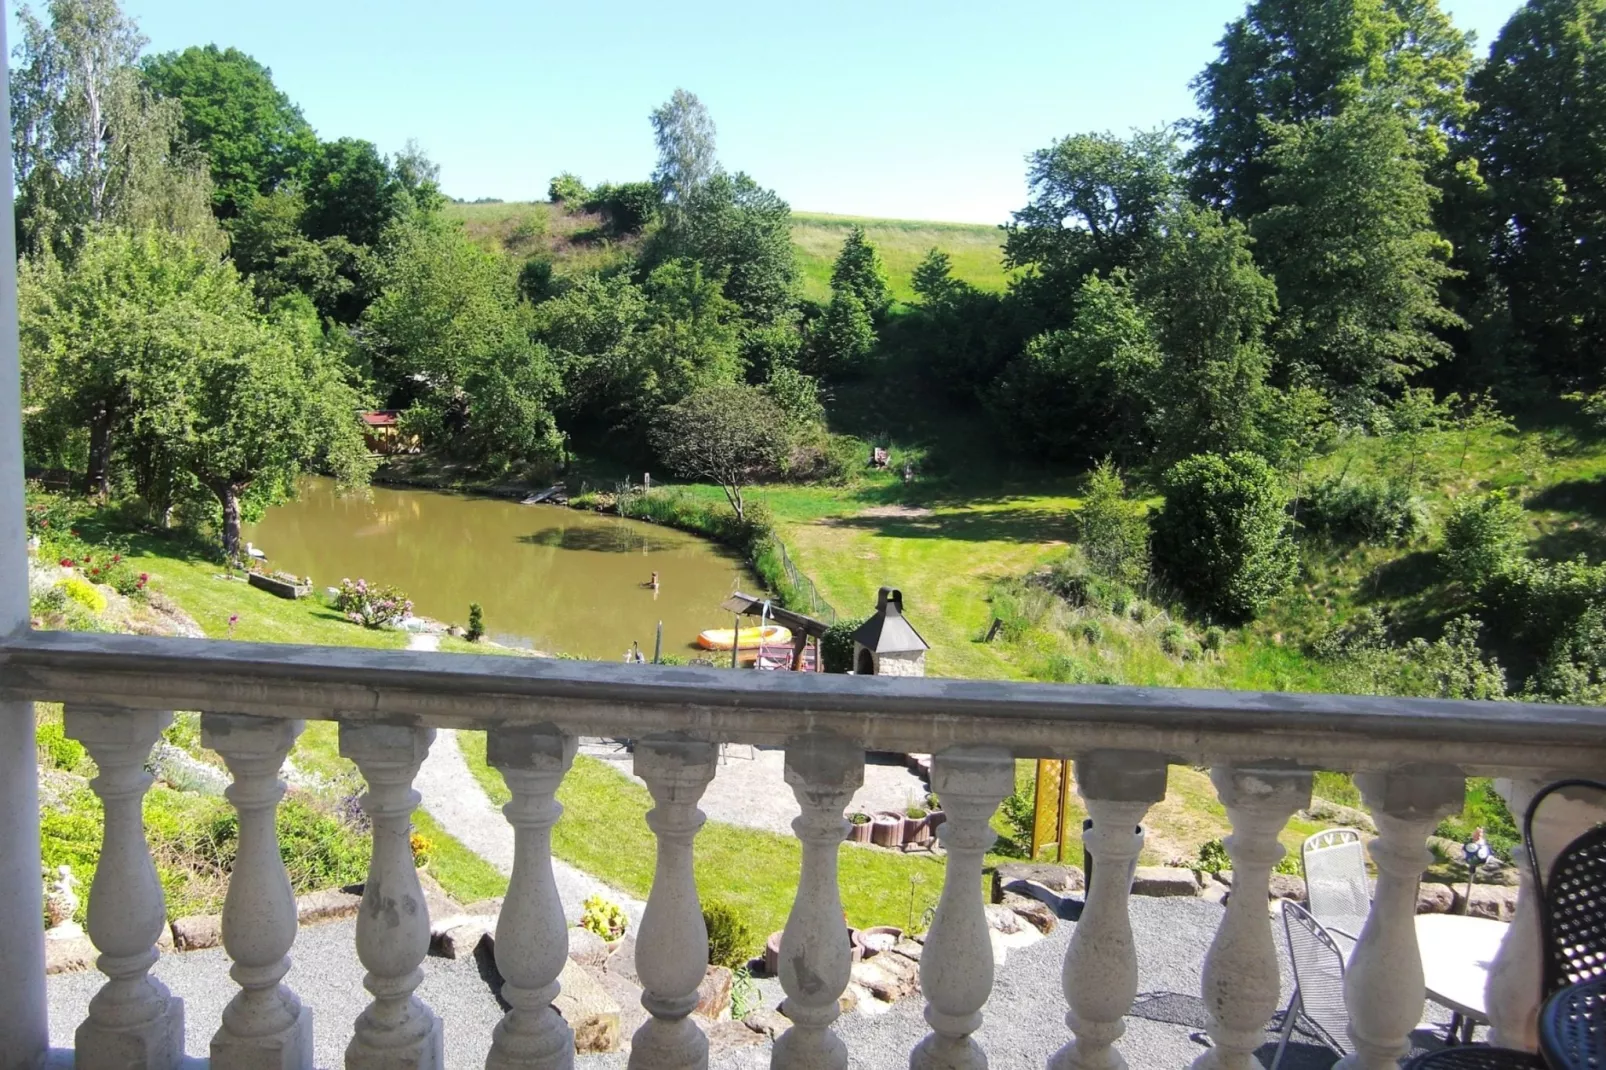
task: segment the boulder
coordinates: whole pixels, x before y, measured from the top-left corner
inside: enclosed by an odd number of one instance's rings
[[[608,958],[606,968],[608,972],[619,974],[638,986],[640,985],[640,978],[636,971],[635,960],[636,941],[633,934],[627,934],[614,948]]]
[[[876,999],[889,1003],[895,1002],[917,991],[919,987],[918,968],[913,961],[897,954],[879,956],[853,964],[850,975],[853,982],[860,986]]]
[[[628,1040],[650,1016],[641,1003],[643,991],[639,985],[624,977],[606,970],[599,972],[593,969],[587,969],[588,974],[598,981],[619,1006],[621,1038]]]
[[[749,1013],[741,1023],[754,1032],[773,1039],[791,1027],[791,1021],[778,1009],[760,1009]]]
[[[1051,907],[1037,899],[1005,890],[1001,904],[1011,910],[1019,917],[1045,935],[1051,933],[1057,925],[1058,915]]]
[[[1302,902],[1306,899],[1306,887],[1304,879],[1300,876],[1289,874],[1274,873],[1270,875],[1269,888],[1270,899],[1284,899]]]
[[[552,1005],[573,1030],[576,1053],[583,1054],[616,1052],[619,1048],[621,1036],[620,1007],[606,989],[582,967],[572,961],[565,961],[559,980],[562,989]]]
[[[1085,882],[1083,871],[1079,867],[1025,862],[1002,863],[993,871],[992,902],[1001,902],[1005,891],[1018,882],[1037,885],[1059,896],[1063,896],[1084,890]]]
[[[445,958],[459,960],[472,957],[482,941],[494,941],[494,919],[466,919],[431,934],[431,952]]]
[[[736,1049],[754,1046],[765,1042],[765,1036],[749,1028],[741,1022],[728,1020],[704,1024],[699,1023],[704,1029],[708,1042],[708,1054],[711,1060],[723,1053]]]
[[[193,915],[175,920],[172,924],[172,929],[175,947],[181,951],[199,950],[220,946],[222,941],[222,915],[209,914],[207,915]]]
[[[709,966],[702,981],[698,987],[698,1002],[692,1014],[713,1022],[730,1020],[731,998],[734,979],[732,971],[724,966]]]
[[[1416,910],[1417,914],[1434,913],[1449,913],[1455,905],[1455,892],[1449,887],[1442,884],[1424,882],[1419,885]]]
[[[1195,896],[1199,894],[1200,886],[1197,878],[1192,870],[1179,867],[1151,866],[1138,866],[1135,870],[1131,892],[1135,895],[1160,897]]]
[[[1508,922],[1512,919],[1515,912],[1518,891],[1517,887],[1482,885],[1473,885],[1469,908],[1465,907],[1467,901],[1465,885],[1454,889],[1454,910],[1458,912],[1464,911],[1473,916]]]
[[[844,990],[838,1001],[840,1014],[845,1014],[852,1012],[857,1008],[863,989],[856,985],[850,983]],[[784,1003],[780,1011],[784,1014]]]
[[[601,969],[608,965],[609,953],[606,942],[599,936],[590,930],[578,926],[568,929],[568,958],[584,966]]]
[[[171,924],[164,924],[158,937],[156,947],[160,953],[169,953],[177,950]]]
[[[1007,906],[1000,904],[989,904],[985,908],[988,925],[992,930],[1007,935],[1019,932],[1023,924],[1020,916]]]
[[[296,901],[298,922],[303,925],[353,916],[361,909],[361,896],[339,889],[329,889],[299,896]]]
[[[904,939],[897,944],[890,950],[895,954],[902,956],[914,962],[919,963],[923,950],[923,945],[911,939]]]
[[[81,933],[75,935],[47,936],[44,942],[45,950],[46,974],[86,971],[94,967],[98,954],[88,936]]]

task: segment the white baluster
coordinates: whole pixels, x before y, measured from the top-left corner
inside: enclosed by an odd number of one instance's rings
[[[411,785],[435,735],[433,728],[344,723],[340,724],[340,754],[356,763],[369,786],[360,803],[372,824],[373,851],[356,930],[356,952],[367,972],[363,985],[375,998],[358,1018],[344,1059],[348,1070],[438,1070],[443,1064],[442,1024],[436,1015],[413,993],[422,979],[420,965],[428,951],[430,930],[427,906],[417,877],[410,841],[410,819],[421,798]]]
[[[1090,888],[1064,961],[1062,984],[1069,1007],[1066,1020],[1075,1037],[1049,1059],[1050,1070],[1125,1070],[1126,1061],[1113,1045],[1125,1033],[1124,1018],[1137,994],[1138,964],[1129,915],[1130,878],[1142,847],[1142,836],[1135,831],[1152,805],[1165,799],[1168,766],[1160,755],[1138,752],[1098,752],[1078,758],[1075,768],[1077,785],[1093,823],[1084,844],[1101,879]]]
[[[242,987],[222,1013],[222,1024],[210,1043],[212,1064],[242,1070],[312,1070],[312,1013],[282,981],[292,966],[288,954],[296,938],[298,922],[296,902],[279,848],[274,818],[285,787],[278,774],[303,722],[207,712],[202,717],[202,743],[223,756],[234,778],[226,794],[239,816],[238,850],[225,901],[222,925],[223,944],[234,963],[230,976]]]
[[[1339,1063],[1340,1070],[1396,1070],[1399,1059],[1411,1050],[1410,1034],[1420,1021],[1425,997],[1423,969],[1415,931],[1415,912],[1421,875],[1432,860],[1425,841],[1442,818],[1462,808],[1466,781],[1458,769],[1438,766],[1412,766],[1385,773],[1360,773],[1355,779],[1380,831],[1368,848],[1379,873],[1371,909],[1345,971],[1344,988],[1353,1051]]]
[[[931,786],[941,799],[947,819],[940,829],[940,840],[947,853],[945,880],[933,924],[925,942],[920,965],[921,984],[926,997],[925,1017],[932,1030],[910,1054],[911,1070],[986,1070],[987,1058],[971,1036],[982,1024],[981,1010],[994,983],[991,941],[980,889],[983,854],[997,839],[988,822],[1002,800],[1014,787],[1014,762],[1007,752],[995,748],[953,747],[934,756]]]
[[[1277,1008],[1280,991],[1279,965],[1268,909],[1270,871],[1285,852],[1276,838],[1294,812],[1309,804],[1312,773],[1270,762],[1265,765],[1223,765],[1212,768],[1212,779],[1233,828],[1224,845],[1233,864],[1233,887],[1223,919],[1203,964],[1202,995],[1210,1021],[1208,1031],[1214,1046],[1194,1060],[1194,1070],[1259,1070],[1253,1052],[1263,1041],[1266,1024]]]
[[[496,928],[495,958],[504,982],[501,996],[511,1007],[494,1031],[486,1070],[567,1070],[575,1064],[573,1031],[551,1005],[561,989],[558,980],[568,953],[567,924],[551,866],[551,830],[564,810],[554,797],[576,754],[576,739],[548,726],[497,729],[488,734],[487,761],[500,771],[513,797],[503,810],[513,828],[515,848],[513,872]]]
[[[846,1070],[848,1049],[829,1027],[839,1014],[838,1001],[850,978],[851,952],[838,885],[837,860],[847,827],[842,814],[864,779],[864,752],[859,746],[839,739],[811,737],[792,743],[786,750],[785,775],[803,812],[791,824],[802,845],[801,871],[795,899],[784,931],[780,953],[780,981],[787,995],[782,1012],[795,1024],[777,1039],[771,1058],[772,1070]]]
[[[1519,845],[1512,856],[1519,869],[1519,892],[1513,920],[1489,969],[1484,998],[1490,1023],[1490,1043],[1498,1046],[1538,1052],[1537,1020],[1542,979],[1542,954],[1538,905],[1524,848]],[[1558,852],[1576,837],[1606,819],[1599,792],[1563,790],[1544,800],[1535,821],[1535,845],[1541,867],[1548,870]],[[1570,774],[1558,772],[1539,777],[1496,781],[1496,789],[1505,799],[1519,829],[1532,798],[1543,786]]]
[[[165,1070],[178,1066],[184,1055],[183,1003],[148,972],[159,956],[155,946],[165,922],[164,897],[143,831],[142,801],[153,779],[143,768],[150,750],[171,718],[170,712],[70,706],[65,710],[65,733],[83,743],[100,770],[90,785],[105,805],[102,849],[90,892],[87,931],[100,953],[96,965],[109,978],[92,999],[87,1018],[75,1032],[76,1065],[84,1070]]]
[[[634,772],[645,781],[657,805],[645,817],[657,839],[656,870],[637,938],[636,967],[644,989],[642,1005],[652,1016],[635,1033],[628,1065],[633,1070],[700,1070],[708,1065],[707,1035],[687,1018],[698,1002],[697,990],[707,971],[708,944],[693,872],[693,839],[706,818],[696,805],[715,774],[718,752],[713,744],[676,739],[639,739],[634,754]]]

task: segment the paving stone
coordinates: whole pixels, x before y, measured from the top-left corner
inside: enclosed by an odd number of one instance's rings
[[[1062,896],[1085,890],[1085,879],[1081,869],[1074,866],[1021,862],[1002,863],[993,871],[992,902],[1001,902],[1004,893],[1013,883],[1024,882],[1038,885],[1057,895]]]
[[[590,930],[578,926],[568,929],[568,958],[582,965],[596,969],[605,969],[609,961],[609,951],[606,942],[598,935]]]
[[[1052,932],[1058,923],[1058,915],[1051,907],[1037,899],[1005,890],[1001,905],[1007,907],[1023,920],[1045,935]]]
[[[201,950],[220,946],[222,941],[222,916],[217,914],[193,915],[175,920],[172,924],[172,929],[175,947],[181,951]]]
[[[1198,896],[1200,889],[1199,881],[1192,870],[1179,867],[1151,866],[1138,866],[1135,871],[1131,894],[1157,897],[1180,896]]]
[[[621,1036],[620,1007],[608,990],[584,968],[570,960],[566,960],[560,978],[561,992],[552,1004],[574,1032],[576,1052],[582,1054],[607,1053],[619,1050]]]

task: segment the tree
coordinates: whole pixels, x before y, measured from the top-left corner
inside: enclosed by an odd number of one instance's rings
[[[785,439],[775,431],[785,426],[786,417],[761,389],[744,384],[727,384],[700,389],[678,403],[661,409],[654,419],[649,436],[659,458],[680,477],[714,482],[721,487],[739,522],[745,521],[744,488],[760,478],[777,470],[785,457]]]
[[[1338,116],[1280,128],[1265,157],[1270,170],[1264,187],[1274,203],[1251,223],[1258,253],[1276,280],[1282,315],[1275,334],[1283,378],[1319,383],[1333,397],[1349,392],[1371,400],[1415,373],[1448,357],[1451,351],[1438,333],[1463,323],[1440,302],[1440,287],[1455,273],[1449,268],[1450,246],[1433,228],[1433,207],[1438,192],[1426,181],[1422,160],[1410,151],[1406,128],[1394,111],[1357,103]]]
[[[933,246],[912,272],[911,286],[923,306],[940,305],[952,299],[965,284],[953,277],[951,257]]]
[[[1089,474],[1081,506],[1076,515],[1079,544],[1090,567],[1096,574],[1135,587],[1147,578],[1149,562],[1148,527],[1143,506],[1128,499],[1124,481],[1112,462],[1107,458],[1097,464]]]
[[[314,241],[301,230],[306,202],[299,191],[281,187],[266,194],[256,193],[241,204],[237,215],[227,223],[231,255],[237,267],[250,278],[259,296],[268,303],[295,292],[307,295],[322,316],[344,321],[343,307],[372,270],[370,253],[341,236]]]
[[[378,296],[363,314],[361,336],[374,364],[375,378],[394,401],[414,408],[410,422],[463,456],[493,466],[531,460],[556,448],[557,432],[553,412],[560,390],[556,366],[547,348],[534,341],[531,309],[517,297],[513,264],[472,244],[456,226],[434,215],[407,218],[387,232]]]
[[[1193,146],[1187,158],[1196,194],[1237,218],[1249,219],[1273,203],[1265,185],[1271,168],[1266,156],[1279,126],[1339,116],[1349,105],[1368,98],[1396,107],[1410,116],[1410,141],[1420,162],[1435,170],[1448,161],[1450,142],[1472,111],[1464,88],[1473,63],[1470,35],[1457,30],[1434,0],[1252,0],[1244,16],[1229,25],[1219,44],[1219,54],[1194,81],[1195,97],[1204,117],[1192,125]]]
[[[1151,425],[1161,458],[1181,458],[1197,452],[1230,452],[1254,445],[1256,417],[1264,401],[1264,385],[1269,362],[1264,336],[1278,309],[1275,285],[1256,267],[1244,225],[1184,202],[1165,216],[1154,256],[1138,281],[1138,289],[1164,358],[1154,380]]]
[[[646,314],[647,299],[642,290],[623,275],[606,278],[585,274],[560,295],[539,305],[534,311],[535,333],[549,348],[559,368],[564,388],[562,403],[566,424],[593,422],[605,424],[609,417],[634,401],[635,361],[642,350],[635,340]]]
[[[144,58],[141,67],[145,82],[158,97],[176,101],[182,109],[183,138],[206,155],[210,163],[215,202],[222,217],[233,217],[257,194],[267,194],[284,185],[303,181],[317,145],[316,135],[300,111],[273,82],[271,71],[243,52],[210,45]]]
[[[790,206],[771,190],[765,189],[744,173],[729,175],[719,173],[700,184],[681,207],[678,221],[665,228],[648,258],[653,264],[676,258],[698,260],[708,274],[725,278],[724,294],[739,307],[741,317],[750,325],[767,325],[787,318],[795,307],[798,269],[791,237]]]
[[[841,374],[862,363],[874,350],[877,340],[874,324],[862,301],[852,292],[837,292],[821,318],[812,326],[809,345],[814,373],[823,377]]]
[[[875,246],[867,239],[861,226],[853,225],[833,266],[831,284],[833,291],[850,293],[856,296],[869,314],[878,319],[884,315],[892,303],[885,272]]]
[[[1600,355],[1606,351],[1606,271],[1601,270],[1598,249],[1606,239],[1606,0],[1529,0],[1509,21],[1494,44],[1488,63],[1473,76],[1470,92],[1478,108],[1467,136],[1489,186],[1481,234],[1489,246],[1495,275],[1509,299],[1510,315],[1519,340],[1532,355],[1532,369],[1597,386],[1602,382]]]
[[[1149,320],[1134,295],[1127,273],[1118,270],[1111,278],[1087,275],[1077,296],[1074,317],[1069,327],[1035,336],[1001,375],[991,403],[1003,426],[1016,440],[1049,458],[1080,461],[1113,453],[1137,461],[1146,457],[1150,447],[1149,420],[1156,375],[1163,363]]]
[[[672,223],[677,223],[693,195],[719,171],[715,150],[715,126],[706,108],[695,95],[678,87],[667,102],[654,110],[650,117],[659,158],[651,179],[659,188]]]
[[[636,340],[638,379],[634,393],[637,406],[642,409],[675,402],[703,388],[734,383],[741,375],[736,306],[723,295],[718,279],[710,278],[697,261],[675,260],[657,267],[642,286],[648,302]]]
[[[1455,500],[1445,521],[1441,561],[1446,575],[1476,591],[1521,558],[1526,535],[1527,521],[1521,505],[1500,491],[1476,496],[1464,496]]]
[[[336,141],[321,144],[312,159],[305,193],[306,207],[303,224],[306,234],[315,240],[342,236],[357,245],[373,246],[378,244],[386,228],[404,209],[403,190],[386,159],[371,142],[351,138],[342,138]]]
[[[1172,129],[1136,133],[1126,142],[1109,133],[1077,135],[1060,140],[1030,155],[1027,178],[1031,198],[1006,227],[1004,261],[1009,268],[1033,268],[1046,279],[1054,294],[1072,292],[1086,274],[1132,266],[1158,226],[1179,185],[1175,170],[1179,153]]]
[[[1166,472],[1163,483],[1165,503],[1152,520],[1154,561],[1172,584],[1201,611],[1233,623],[1257,617],[1269,600],[1287,588],[1298,567],[1286,509],[1289,495],[1274,471],[1257,455],[1240,452],[1228,455],[1202,454],[1180,461]]]
[[[204,162],[174,149],[181,114],[177,103],[158,101],[142,86],[134,64],[145,41],[134,22],[124,15],[115,0],[49,0],[47,26],[25,4],[16,11],[23,35],[16,51],[20,64],[11,74],[12,136],[19,231],[26,247],[37,251],[47,246],[62,254],[85,227],[114,221],[135,226],[156,224],[187,232],[201,241],[215,241],[216,231],[197,207],[210,204]]]

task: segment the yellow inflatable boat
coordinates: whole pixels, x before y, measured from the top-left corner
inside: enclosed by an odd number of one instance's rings
[[[792,637],[789,629],[778,625],[770,625],[762,628],[757,627],[743,628],[738,631],[731,629],[711,629],[701,632],[697,638],[698,646],[710,650],[731,650],[733,645],[743,650],[756,649],[761,646],[789,644]]]

